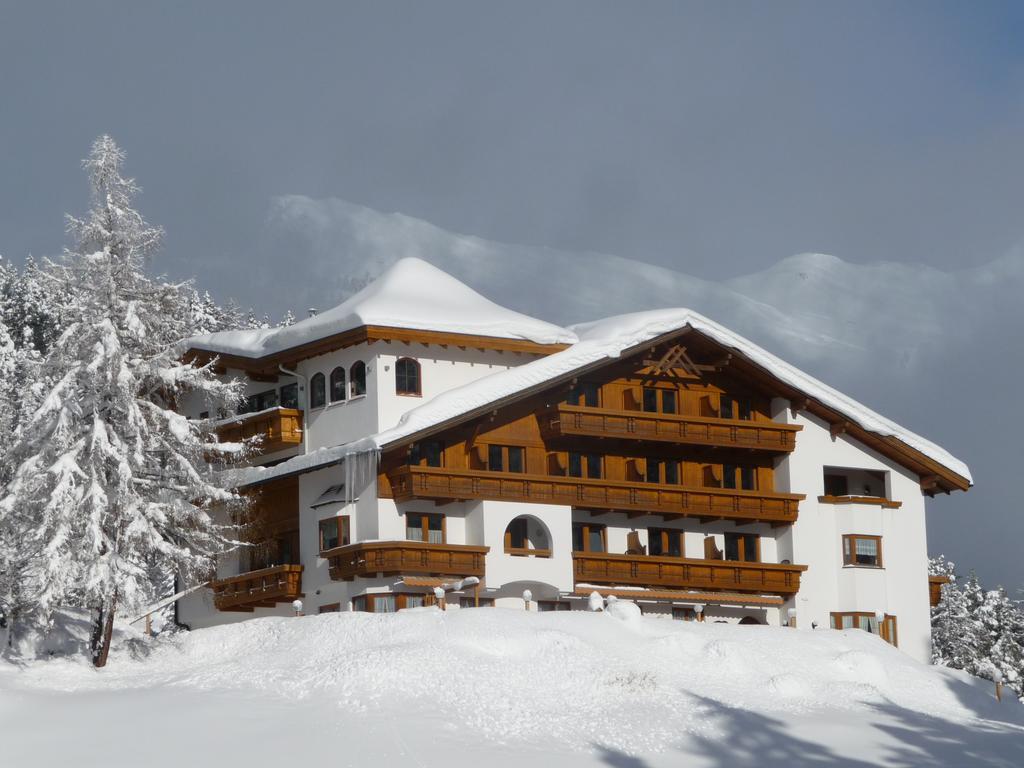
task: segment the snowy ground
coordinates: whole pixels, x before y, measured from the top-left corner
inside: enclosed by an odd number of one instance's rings
[[[293,619],[262,619],[154,640],[120,640],[108,668],[97,673],[80,659],[57,658],[17,665],[0,662],[0,765],[13,767],[235,765],[251,767],[325,763],[334,766],[517,766],[653,768],[660,766],[1006,766],[1024,766],[1024,708],[1009,700],[996,704],[989,684],[918,664],[867,633],[701,624],[577,612],[540,614],[498,609],[441,612],[426,608],[388,616],[345,613]]]

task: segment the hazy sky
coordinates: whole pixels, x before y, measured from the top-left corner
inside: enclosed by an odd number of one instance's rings
[[[218,296],[278,312],[310,306],[309,297],[282,293],[266,267],[269,258],[296,260],[266,223],[273,199],[288,194],[341,199],[499,241],[614,253],[716,281],[762,269],[795,252],[823,251],[857,264],[882,260],[922,263],[945,270],[988,263],[1024,240],[1024,3],[859,2],[834,3],[343,2],[15,2],[0,0],[0,254],[9,259],[56,253],[64,243],[63,214],[85,209],[87,189],[79,163],[97,134],[111,132],[129,154],[129,170],[146,189],[139,207],[169,233],[158,268],[176,277],[193,277]],[[969,367],[997,359],[1003,377],[1020,377],[1021,353],[1012,343],[995,355],[960,361]],[[1023,429],[1020,409],[1007,407],[1005,416]],[[988,511],[1020,518],[1017,504]],[[951,500],[967,511],[978,494]],[[962,536],[977,535],[977,525],[965,523]],[[1002,500],[1018,498],[1007,480]],[[1001,452],[1022,457],[1015,443]],[[1000,573],[1014,569],[1007,554]]]
[[[84,207],[85,185],[77,164],[98,132],[112,132],[129,153],[131,170],[145,187],[144,210],[169,232],[165,265],[170,273],[195,274],[219,292],[230,270],[245,270],[246,254],[258,246],[269,198],[288,193],[341,198],[497,240],[618,253],[716,278],[738,274],[805,250],[827,251],[850,261],[913,260],[944,266],[984,262],[1022,238],[1020,179],[1024,177],[1024,3],[752,3],[442,2],[284,3],[0,2],[0,252],[9,258],[57,250],[63,241],[61,213]]]

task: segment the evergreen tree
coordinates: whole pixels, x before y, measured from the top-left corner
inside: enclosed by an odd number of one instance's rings
[[[289,309],[284,316],[280,324],[281,327],[288,327],[292,325],[297,321],[291,309]]]
[[[929,565],[929,574],[947,576],[951,581],[943,586],[939,604],[931,611],[932,635],[932,660],[935,664],[974,672],[978,666],[977,653],[980,641],[977,625],[970,612],[965,594],[956,581],[954,565],[941,557],[932,560]]]
[[[97,139],[85,164],[91,180],[92,208],[84,219],[68,218],[77,248],[67,251],[62,263],[51,265],[53,278],[71,298],[66,327],[47,347],[41,373],[54,384],[16,436],[7,458],[16,469],[0,500],[0,529],[17,532],[23,549],[34,552],[30,568],[31,601],[44,619],[58,606],[76,604],[93,610],[92,659],[98,667],[106,663],[115,610],[137,611],[152,597],[151,564],[156,557],[185,582],[208,576],[216,555],[233,546],[233,527],[215,521],[213,506],[242,504],[237,495],[221,486],[207,461],[220,451],[210,421],[191,422],[174,410],[183,397],[201,398],[211,412],[232,408],[240,396],[236,385],[219,381],[209,368],[183,363],[178,356],[179,342],[190,333],[187,294],[179,287],[148,278],[143,269],[160,244],[162,231],[147,224],[132,205],[139,188],[121,174],[123,154],[110,137]],[[10,559],[10,536],[4,554]]]
[[[998,671],[1003,682],[1019,697],[1024,694],[1024,630],[1024,618],[1018,605],[1011,601],[1002,587],[984,593],[984,602],[979,611],[979,618],[983,635],[984,645],[988,648],[985,656],[990,668]]]

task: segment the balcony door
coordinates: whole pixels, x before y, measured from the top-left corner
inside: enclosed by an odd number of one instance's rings
[[[760,537],[754,534],[744,533],[725,533],[725,559],[730,561],[753,562],[760,562]]]
[[[603,553],[607,551],[605,526],[593,523],[573,523],[573,551],[580,552]]]

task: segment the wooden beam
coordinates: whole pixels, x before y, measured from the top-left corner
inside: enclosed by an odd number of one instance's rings
[[[849,427],[849,423],[845,421],[833,423],[830,426],[830,434],[833,441],[837,440],[837,437],[847,432]]]

